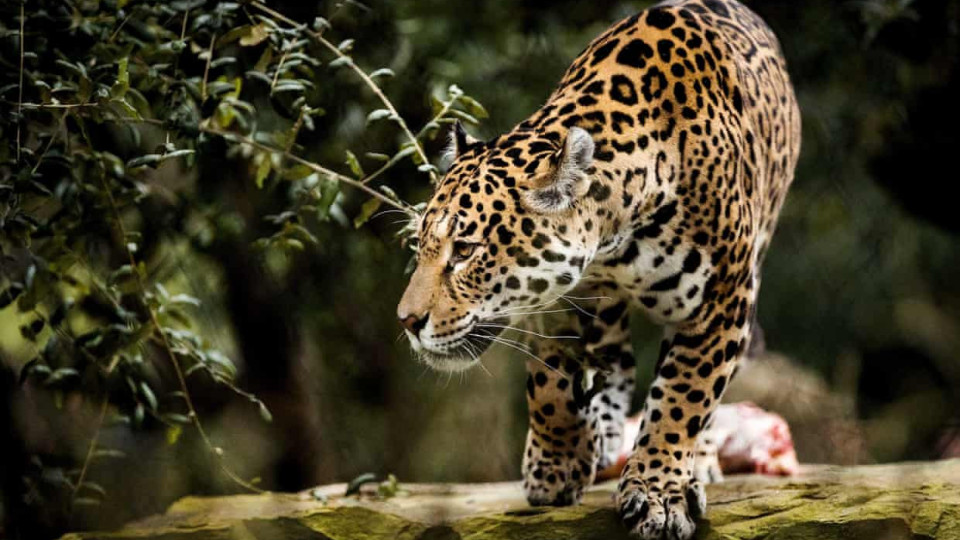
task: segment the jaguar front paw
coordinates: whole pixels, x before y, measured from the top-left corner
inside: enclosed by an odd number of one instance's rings
[[[696,480],[682,481],[668,481],[662,486],[653,479],[648,481],[634,477],[624,477],[618,487],[617,506],[619,514],[625,526],[632,535],[643,540],[688,540],[693,537],[696,528],[695,520],[706,511],[706,496],[702,483]]]

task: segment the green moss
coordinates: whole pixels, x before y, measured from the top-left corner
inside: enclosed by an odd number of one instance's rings
[[[386,538],[398,540],[416,540],[428,529],[427,525],[398,517],[392,514],[380,512],[360,507],[341,507],[334,510],[317,513],[298,518],[296,521],[305,528],[323,535],[315,538],[327,540],[380,540]],[[286,536],[277,538],[313,538],[305,535],[303,536]]]
[[[455,524],[455,528],[460,534],[463,540],[500,540],[508,538],[514,540],[627,540],[629,537],[613,509],[589,509],[585,511],[581,507],[576,509],[564,508],[533,516],[514,516],[500,515],[467,519]]]
[[[63,540],[265,540],[294,538],[309,540],[369,540],[385,538],[403,540],[627,540],[628,536],[612,507],[611,484],[598,486],[587,494],[584,505],[564,508],[530,508],[514,483],[475,486],[407,486],[411,496],[386,500],[333,497],[325,505],[296,495],[264,495],[215,498],[187,498],[174,505],[166,515],[153,517],[120,532],[71,534]],[[707,487],[710,504],[707,517],[699,522],[696,540],[960,540],[960,460],[942,462],[844,468],[812,467],[800,478],[731,477],[727,483]]]

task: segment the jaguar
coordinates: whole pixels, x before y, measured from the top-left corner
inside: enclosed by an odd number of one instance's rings
[[[636,365],[630,334],[630,313],[641,313],[664,329],[654,375],[641,409],[641,428],[619,479],[615,503],[626,528],[640,539],[690,538],[706,506],[704,483],[720,478],[708,435],[711,417],[757,329],[756,310],[763,261],[798,160],[801,134],[800,112],[778,40],[760,17],[736,0],[674,0],[661,3],[619,22],[599,36],[576,58],[542,108],[504,134],[487,141],[474,140],[459,124],[451,131],[452,162],[417,220],[417,266],[399,303],[397,315],[413,349],[427,365],[452,373],[476,366],[487,347],[500,342],[527,352],[529,427],[522,463],[523,486],[531,505],[576,505],[599,471],[612,463],[623,443],[623,425],[634,392]],[[507,338],[500,331],[519,325],[526,341]]]

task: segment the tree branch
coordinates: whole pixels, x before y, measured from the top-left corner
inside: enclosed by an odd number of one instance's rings
[[[406,137],[412,145],[422,162],[426,164],[430,163],[418,139],[409,128],[392,103],[369,75],[353,62],[352,58],[345,54],[318,32],[308,30],[306,26],[254,0],[249,3],[254,8],[294,27],[304,29],[311,37],[338,57],[345,59],[351,68],[380,100],[386,109],[391,112],[392,117],[400,127]],[[428,173],[432,182],[437,182],[436,173],[430,169]]]

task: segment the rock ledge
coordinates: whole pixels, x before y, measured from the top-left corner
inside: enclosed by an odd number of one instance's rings
[[[136,522],[119,531],[67,534],[62,540],[154,539],[159,540],[251,540],[284,539],[361,540],[386,538],[405,540],[595,540],[628,539],[611,505],[615,484],[610,482],[591,488],[581,506],[545,509],[528,507],[518,483],[474,484],[470,485],[402,484],[403,494],[381,501],[372,496],[344,497],[345,484],[321,487],[301,494],[275,494],[216,497],[188,497],[175,502],[166,513]],[[708,486],[709,511],[698,524],[697,539],[778,540],[960,540],[960,459],[936,462],[847,467],[805,466],[800,476],[789,478],[731,476],[724,484]]]

